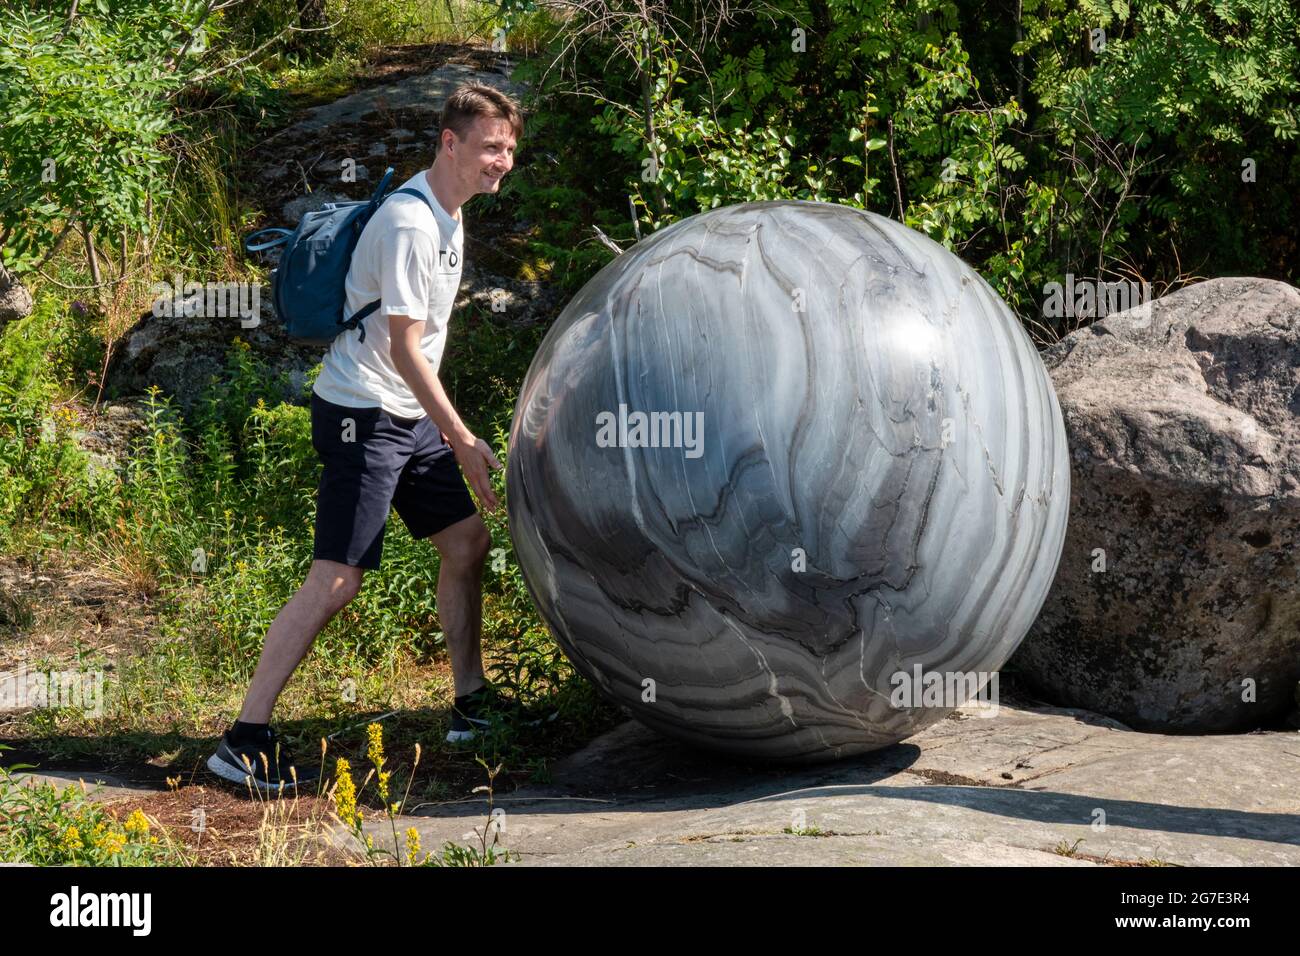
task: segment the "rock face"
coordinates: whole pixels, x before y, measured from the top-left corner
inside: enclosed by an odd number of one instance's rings
[[[322,358],[324,347],[297,344],[288,338],[269,304],[270,286],[262,289],[261,316],[255,327],[245,329],[239,317],[162,316],[146,313],[119,343],[107,376],[108,392],[114,395],[142,394],[150,385],[157,385],[182,411],[191,412],[215,376],[221,376],[231,347],[236,337],[249,344],[251,351],[286,382],[286,396],[303,391],[307,374]]]
[[[1012,663],[1047,700],[1106,714],[1138,729],[1171,732],[1233,732],[1266,725],[1287,715],[1300,674],[1300,387],[1300,291],[1280,282],[1232,277],[1195,284],[1149,305],[1105,318],[1055,344],[1044,355],[1064,413],[1071,451],[1071,517],[1057,578],[1041,613]]]
[[[1196,866],[1300,866],[1300,761],[1294,760],[1294,734],[1273,731],[1240,737],[1138,734],[1083,710],[1015,707],[1004,702],[995,717],[984,719],[962,710],[895,747],[821,767],[775,769],[720,760],[658,737],[637,724],[624,724],[552,766],[550,783],[527,786],[496,800],[499,846],[518,853],[522,865],[671,865],[974,865],[1093,866],[1160,862]],[[426,848],[448,841],[476,847],[490,813],[485,794],[466,800],[422,807],[396,821],[398,834],[414,826]],[[386,819],[364,824],[376,847],[392,848],[392,828]],[[340,828],[333,843],[360,857],[359,841]]]

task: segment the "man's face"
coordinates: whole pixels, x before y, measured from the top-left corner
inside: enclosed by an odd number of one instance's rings
[[[442,147],[451,163],[457,180],[472,194],[497,192],[502,178],[513,166],[515,140],[510,122],[499,118],[477,117],[463,140],[449,130]]]

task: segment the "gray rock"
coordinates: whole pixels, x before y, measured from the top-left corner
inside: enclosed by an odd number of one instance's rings
[[[74,431],[74,437],[88,456],[92,470],[120,473],[129,459],[133,444],[147,435],[147,414],[146,401],[141,398],[130,398],[124,400],[105,403],[90,421],[88,427]]]
[[[1044,353],[1064,414],[1071,447],[1071,517],[1061,564],[1044,608],[1012,663],[1048,701],[1110,714],[1136,728],[1177,732],[1229,731],[1267,725],[1287,715],[1300,669],[1300,368],[1300,290],[1275,281],[1234,277],[1199,283],[1156,301],[1147,313],[1140,308],[1112,315],[1062,340]],[[1247,681],[1253,682],[1255,702],[1242,701]],[[1097,549],[1104,553],[1105,571],[1093,570]]]
[[[357,122],[377,111],[416,110],[428,111],[429,119],[436,119],[447,97],[460,84],[467,81],[484,82],[516,97],[526,88],[492,71],[484,71],[462,64],[449,63],[433,71],[362,90],[311,110],[304,119],[277,134],[297,138],[306,133],[320,132],[341,123]]]
[[[1187,865],[1300,865],[1300,767],[1295,734],[1277,732],[1227,736],[1169,736],[1139,733],[1086,711],[1004,705],[988,719],[963,709],[895,747],[812,769],[775,771],[731,762],[688,750],[636,724],[625,724],[553,767],[551,783],[496,793],[501,846],[517,852],[523,865],[989,865],[1082,866],[1160,862]],[[425,852],[439,849],[445,841],[473,845],[487,820],[487,801],[479,796],[408,808],[396,830],[417,829]],[[377,847],[392,847],[392,831],[386,820],[365,824]],[[331,845],[356,851],[356,838],[335,832]]]
[[[195,408],[214,376],[224,375],[228,352],[238,336],[282,384],[285,399],[302,393],[307,373],[320,361],[325,348],[293,342],[284,332],[271,307],[269,287],[263,289],[257,326],[245,329],[240,318],[173,315],[160,317],[147,312],[126,334],[115,354],[106,379],[109,396],[140,395],[155,385],[186,413]]]
[[[130,799],[142,799],[156,793],[156,789],[135,785],[121,776],[99,771],[73,771],[51,770],[40,772],[24,772],[13,775],[14,782],[24,786],[50,785],[60,792],[70,786],[78,786],[90,801],[105,804]]]
[[[7,271],[4,266],[0,264],[0,324],[7,323],[27,316],[33,310],[33,301],[30,292]]]

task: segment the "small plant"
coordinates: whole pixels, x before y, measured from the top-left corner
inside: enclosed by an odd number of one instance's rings
[[[478,846],[462,846],[451,841],[445,842],[439,856],[429,855],[421,865],[430,866],[462,866],[473,867],[494,865],[499,863],[518,862],[520,858],[518,852],[507,849],[497,849],[502,827],[500,818],[494,813],[494,798],[495,780],[502,769],[501,763],[492,768],[480,757],[476,757],[476,762],[480,764],[488,774],[488,785],[474,788],[474,793],[484,792],[488,794],[488,817],[482,828],[472,828],[479,841]]]
[[[827,836],[831,835],[829,831],[824,831],[819,827],[814,825],[800,828],[792,827],[787,827],[783,829],[783,833],[800,836]]]
[[[336,816],[364,852],[366,862],[372,865],[395,864],[399,866],[486,866],[520,859],[517,852],[499,848],[500,820],[494,812],[495,780],[503,766],[499,764],[492,769],[481,757],[475,759],[488,772],[488,785],[475,788],[474,792],[488,792],[488,817],[484,827],[473,829],[479,840],[478,845],[462,846],[448,840],[437,853],[423,851],[418,830],[411,826],[399,837],[396,823],[409,798],[411,788],[421,757],[421,746],[416,744],[414,761],[401,800],[390,800],[392,789],[391,773],[385,769],[387,759],[384,753],[382,726],[376,722],[367,726],[367,757],[370,767],[360,787],[355,783],[350,762],[341,757],[336,760],[335,781],[330,791]],[[389,825],[392,841],[391,848],[376,845],[373,835],[365,833],[363,816],[359,806],[359,797],[373,777]]]
[[[30,765],[16,764],[8,768],[0,767],[0,860],[44,866],[148,866],[193,865],[191,855],[138,808],[121,821],[107,809],[89,800],[84,786],[68,786],[60,790],[50,783],[31,785],[13,778],[14,772],[31,769]]]
[[[284,786],[270,796],[254,786],[251,776],[244,779],[250,798],[262,805],[262,818],[259,825],[251,865],[262,867],[278,867],[299,866],[310,862],[312,842],[304,837],[319,823],[316,817],[304,820],[299,817],[300,795],[299,786],[292,787],[292,796],[286,796]],[[261,754],[264,770],[270,768],[267,755]],[[292,780],[297,783],[297,771],[290,767]],[[318,795],[323,782],[318,783]],[[322,757],[324,753],[324,743],[322,739]]]
[[[416,865],[420,847],[418,832],[412,828],[407,830],[405,852],[401,848],[396,826],[396,819],[406,805],[422,754],[421,744],[415,744],[415,756],[401,800],[391,801],[391,772],[384,769],[387,762],[384,749],[382,724],[370,723],[367,727],[367,758],[371,766],[360,788],[356,787],[349,762],[344,757],[336,760],[336,780],[332,792],[336,815],[365,851],[367,862],[378,864],[388,860],[400,865]],[[393,850],[375,846],[374,838],[363,830],[364,821],[358,805],[358,797],[373,776],[376,781],[377,791],[389,823],[393,841]],[[322,761],[325,755],[325,744],[322,740]]]
[[[1073,858],[1079,856],[1078,851],[1079,845],[1085,841],[1081,838],[1071,844],[1066,840],[1059,841],[1053,851],[1058,855]]]

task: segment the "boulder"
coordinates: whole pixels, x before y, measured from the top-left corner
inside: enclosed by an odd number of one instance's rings
[[[1229,277],[1195,284],[1145,306],[1106,317],[1056,343],[1043,354],[1060,400],[1071,448],[1071,501],[1069,529],[1057,576],[1038,619],[1010,664],[1048,702],[1101,712],[1137,729],[1178,733],[1240,731],[1281,722],[1291,710],[1300,669],[1300,360],[1300,290],[1276,281]]]
[[[147,311],[117,344],[106,380],[108,394],[118,396],[143,394],[151,386],[157,386],[186,414],[194,409],[215,377],[224,378],[228,355],[236,338],[247,344],[252,355],[285,385],[284,398],[304,393],[307,373],[322,359],[324,348],[296,343],[285,334],[270,305],[270,287],[262,287],[260,317],[255,327],[245,328],[241,318],[177,314],[159,316]]]
[[[348,197],[340,193],[323,190],[318,190],[307,194],[295,197],[285,204],[282,211],[284,220],[290,229],[296,225],[306,213],[322,210],[329,203],[349,202]]]
[[[34,305],[30,292],[7,271],[4,266],[0,264],[0,325],[22,318],[31,313]]]
[[[94,415],[86,414],[83,419],[84,427],[74,428],[73,437],[86,453],[91,471],[123,474],[136,444],[148,437],[149,410],[147,398],[133,397],[122,400],[106,402]]]

